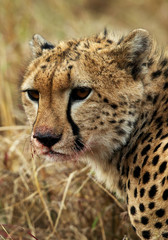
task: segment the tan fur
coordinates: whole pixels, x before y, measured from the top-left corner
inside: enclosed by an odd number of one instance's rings
[[[167,92],[168,78],[168,62],[166,58],[160,58],[154,47],[154,43],[147,31],[140,29],[133,31],[121,39],[117,39],[105,32],[99,35],[84,39],[62,42],[55,46],[44,40],[40,35],[35,35],[31,43],[34,59],[28,67],[21,87],[23,103],[30,123],[33,127],[31,139],[33,147],[36,153],[43,158],[51,160],[81,160],[88,163],[93,169],[98,180],[106,185],[109,190],[117,193],[118,197],[123,199],[127,204],[131,222],[141,239],[168,239],[168,209],[166,185],[168,172],[166,164],[168,160],[167,135],[168,121],[168,96]],[[84,100],[72,100],[73,91],[79,87],[92,89],[90,93]],[[39,101],[32,101],[28,95],[28,90],[36,90],[39,94]],[[46,142],[59,136],[59,140],[49,147]],[[155,202],[154,208],[149,208],[150,202]],[[156,155],[160,156],[157,164],[152,163],[157,159]],[[45,136],[45,145],[41,142]],[[142,193],[144,187],[144,196]]]

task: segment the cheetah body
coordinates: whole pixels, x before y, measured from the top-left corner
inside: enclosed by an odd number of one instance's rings
[[[23,104],[32,128],[31,140],[34,151],[43,158],[51,160],[81,160],[87,162],[93,169],[98,180],[104,184],[110,191],[114,191],[126,203],[132,226],[141,239],[168,239],[168,168],[167,164],[168,158],[168,61],[166,57],[162,56],[156,51],[154,42],[147,31],[139,29],[131,32],[126,36],[118,39],[106,32],[99,35],[84,39],[61,42],[55,46],[45,40],[40,35],[35,35],[30,43],[33,51],[33,59],[26,71],[21,88]]]

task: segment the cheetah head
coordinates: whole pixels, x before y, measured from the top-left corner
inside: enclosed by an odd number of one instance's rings
[[[55,46],[43,38],[39,35],[35,35],[30,43],[33,54],[33,59],[27,69],[21,87],[23,104],[30,123],[32,127],[31,141],[33,148],[38,155],[46,159],[61,160],[76,160],[81,157],[91,158],[95,161],[102,161],[104,165],[106,161],[110,160],[114,152],[119,151],[128,141],[138,119],[144,92],[144,88],[143,79],[145,78],[147,71],[146,61],[150,53],[151,41],[148,33],[144,30],[134,30],[126,36],[118,41],[111,37],[106,33],[84,39],[61,42]]]

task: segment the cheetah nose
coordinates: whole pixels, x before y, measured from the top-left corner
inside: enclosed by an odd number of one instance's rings
[[[57,135],[49,133],[42,134],[40,133],[35,133],[33,136],[33,138],[36,138],[40,143],[49,148],[51,147],[58,142],[59,142],[62,136],[62,133],[61,135]]]

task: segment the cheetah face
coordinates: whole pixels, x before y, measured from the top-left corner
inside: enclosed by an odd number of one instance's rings
[[[46,159],[59,160],[76,160],[80,157],[87,157],[99,155],[108,160],[112,153],[126,144],[137,120],[143,94],[143,85],[140,79],[141,73],[143,69],[137,74],[139,78],[135,81],[130,69],[131,63],[127,63],[128,67],[124,65],[127,60],[126,55],[123,51],[129,51],[123,47],[109,41],[100,38],[98,42],[92,39],[88,40],[72,41],[65,43],[61,43],[56,47],[46,41],[40,35],[35,35],[31,43],[35,58],[29,66],[24,78],[22,86],[22,98],[25,110],[32,128],[31,140],[33,148],[36,154]],[[146,37],[145,33],[140,32],[141,40]],[[143,62],[139,60],[139,69],[144,66]],[[128,59],[135,58],[135,53],[130,54]],[[136,37],[136,45],[138,40],[137,34],[133,33]],[[137,49],[142,41],[139,40]],[[140,56],[140,50],[136,50]],[[107,154],[103,157],[102,152]],[[128,39],[124,41],[128,42]]]

